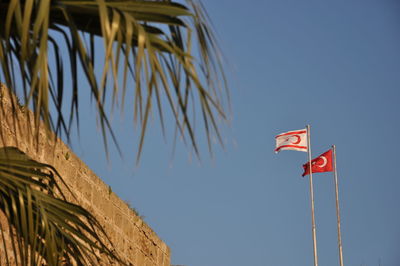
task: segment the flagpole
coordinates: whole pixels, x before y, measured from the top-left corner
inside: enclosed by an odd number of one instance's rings
[[[336,163],[336,149],[335,145],[332,145],[334,168],[334,180],[335,186],[336,204],[337,224],[338,236],[338,240],[339,258],[340,266],[343,266],[342,244],[341,237],[340,217],[339,203],[338,188],[338,181]]]
[[[314,266],[318,266],[317,247],[315,219],[314,210],[314,202],[313,183],[312,173],[311,152],[310,129],[310,125],[306,125],[307,131],[307,136],[308,150],[307,148],[308,153],[308,157],[310,173],[309,175],[310,177],[310,192],[311,202],[312,222],[312,232],[313,242],[314,262]]]

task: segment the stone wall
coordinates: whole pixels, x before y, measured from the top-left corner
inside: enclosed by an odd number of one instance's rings
[[[28,124],[22,125],[21,129],[15,129],[12,125],[10,112],[6,111],[11,109],[11,100],[0,83],[0,103],[5,111],[3,115],[0,111],[0,125],[3,138],[0,138],[0,146],[11,146],[16,147],[35,160],[54,166],[72,190],[77,200],[77,202],[90,211],[99,221],[103,226],[113,243],[118,254],[134,266],[170,266],[170,249],[139,216],[123,201],[97,176],[72,152],[68,146],[58,139],[53,142],[43,128],[40,128],[39,141],[38,146],[29,138],[24,133],[27,129]],[[75,201],[71,195],[66,195],[69,200]],[[27,110],[18,110],[20,116]]]

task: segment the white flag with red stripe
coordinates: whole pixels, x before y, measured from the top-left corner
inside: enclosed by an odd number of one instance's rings
[[[303,129],[299,130],[291,131],[280,134],[275,137],[276,141],[276,146],[275,151],[276,153],[282,150],[291,150],[307,152],[308,147],[307,134],[307,129]]]

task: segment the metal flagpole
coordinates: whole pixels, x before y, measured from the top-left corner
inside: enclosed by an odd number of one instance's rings
[[[311,150],[310,131],[310,125],[306,125],[307,131],[307,136],[308,150],[307,148],[308,154],[309,165],[310,175],[309,173],[310,179],[310,191],[311,201],[312,221],[312,233],[313,241],[314,261],[314,266],[318,266],[317,248],[316,237],[315,214],[314,216],[314,202],[313,183],[312,175]]]
[[[332,145],[333,156],[334,176],[335,187],[336,201],[336,206],[337,222],[338,238],[338,242],[339,256],[340,266],[343,266],[342,244],[341,238],[340,215],[339,206],[338,187],[337,169],[336,166],[336,149],[335,145]]]

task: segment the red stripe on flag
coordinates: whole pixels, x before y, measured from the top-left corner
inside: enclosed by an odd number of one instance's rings
[[[303,134],[307,132],[308,131],[304,130],[302,131],[298,131],[285,133],[275,136],[275,138],[277,138],[283,136],[290,135]]]
[[[275,149],[275,151],[278,151],[282,148],[288,147],[295,148],[303,149],[307,150],[307,146],[290,145],[289,145],[282,145]]]

